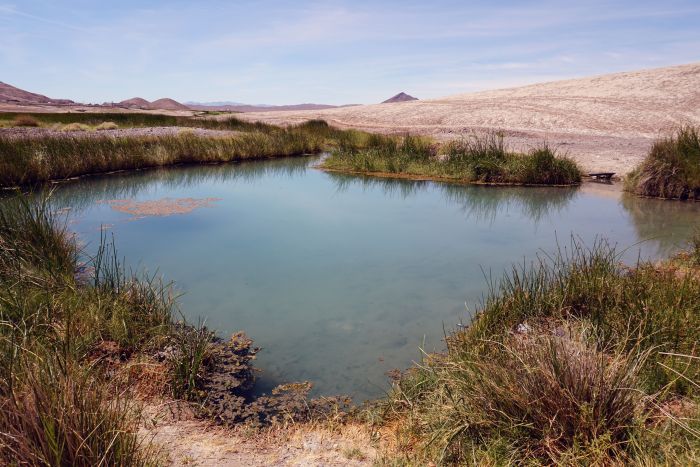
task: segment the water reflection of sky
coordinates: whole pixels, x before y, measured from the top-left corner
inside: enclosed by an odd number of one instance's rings
[[[52,196],[57,207],[72,207],[73,227],[90,246],[98,242],[100,226],[107,225],[114,233],[120,254],[131,266],[160,271],[186,293],[181,300],[184,314],[194,320],[201,317],[224,335],[243,328],[264,349],[257,364],[264,369],[262,384],[266,389],[278,382],[307,379],[316,383],[318,393],[350,393],[360,398],[376,396],[387,386],[384,371],[407,366],[419,356],[419,348],[441,349],[443,330],[466,320],[486,290],[485,272],[499,277],[512,263],[533,260],[536,254],[568,244],[572,234],[589,244],[601,236],[628,250],[626,260],[667,255],[684,242],[698,224],[700,205],[623,197],[618,191],[606,189],[499,187],[468,186],[328,174],[308,167],[314,159],[288,159],[244,164],[172,168],[84,179],[61,185]],[[136,204],[166,199],[219,200],[185,213],[135,219],[103,200],[130,200]]]

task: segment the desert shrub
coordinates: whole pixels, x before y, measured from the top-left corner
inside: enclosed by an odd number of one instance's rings
[[[40,125],[36,118],[28,115],[19,115],[14,118],[13,123],[14,126],[23,127],[37,127]]]
[[[645,159],[626,179],[625,189],[638,195],[654,197],[677,199],[700,199],[700,129],[690,126],[685,126],[678,129],[674,135],[657,140],[653,145]]]
[[[99,131],[102,130],[111,130],[118,129],[118,125],[116,123],[112,122],[103,122],[101,123],[94,128]]]
[[[78,123],[68,123],[70,124],[66,124],[61,127],[62,130],[68,132],[88,131],[91,129],[90,126],[84,124]]]

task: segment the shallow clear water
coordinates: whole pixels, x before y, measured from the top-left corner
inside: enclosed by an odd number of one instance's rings
[[[72,208],[72,226],[89,245],[97,244],[103,224],[115,233],[118,250],[130,266],[159,272],[185,292],[181,300],[182,313],[194,322],[200,317],[223,335],[244,329],[263,348],[256,365],[262,369],[261,386],[264,391],[281,382],[311,380],[317,394],[351,394],[358,400],[379,395],[388,387],[386,370],[407,367],[423,350],[441,350],[443,331],[467,322],[487,287],[486,275],[499,276],[515,262],[531,261],[539,251],[550,252],[569,243],[572,233],[590,245],[600,235],[627,249],[625,259],[666,256],[684,243],[700,219],[700,204],[626,198],[612,186],[588,184],[581,188],[518,188],[463,186],[425,182],[368,178],[325,173],[309,167],[316,159],[291,159],[233,165],[186,167],[89,178],[61,185],[54,195],[55,201]],[[175,206],[190,212],[166,216],[123,212],[134,207],[112,200],[162,201],[135,207],[156,209],[157,215],[182,198],[209,199],[205,204],[181,199]]]

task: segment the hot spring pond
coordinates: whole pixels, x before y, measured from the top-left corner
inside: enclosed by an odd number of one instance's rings
[[[539,254],[568,246],[573,234],[589,245],[602,236],[625,251],[625,261],[666,256],[682,245],[700,221],[700,204],[628,198],[609,185],[587,184],[580,188],[517,188],[465,186],[416,181],[390,180],[324,173],[311,167],[317,158],[166,169],[88,178],[59,185],[53,201],[69,209],[71,226],[91,250],[98,243],[102,227],[114,233],[118,251],[132,269],[144,269],[175,282],[184,295],[180,299],[182,313],[193,323],[200,318],[223,336],[242,329],[263,348],[255,365],[262,370],[260,385],[263,392],[282,382],[308,380],[314,382],[315,394],[351,394],[357,401],[381,395],[389,386],[386,371],[408,366],[425,351],[441,350],[443,333],[468,320],[488,287],[486,276],[499,277],[515,263],[531,262]]]

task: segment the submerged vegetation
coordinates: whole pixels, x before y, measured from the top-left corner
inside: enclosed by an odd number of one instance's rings
[[[692,126],[686,126],[678,129],[673,136],[657,140],[653,145],[644,161],[627,177],[625,186],[626,190],[642,196],[687,200],[700,200],[700,129]]]
[[[387,176],[401,176],[489,184],[560,185],[571,185],[581,182],[581,171],[572,160],[558,155],[547,145],[533,149],[526,154],[512,152],[505,144],[502,135],[493,133],[483,136],[476,136],[438,146],[432,140],[407,135],[402,138],[375,136],[369,139],[364,147],[341,144],[323,163],[323,168],[334,170]]]
[[[697,274],[669,266],[660,267],[644,262],[631,269],[622,265],[615,250],[602,242],[588,249],[573,241],[572,249],[544,259],[530,268],[516,268],[494,286],[470,327],[448,335],[446,353],[426,355],[422,362],[402,376],[384,407],[384,421],[399,427],[399,438],[413,443],[405,446],[404,461],[431,460],[441,463],[501,465],[511,463],[606,465],[620,463],[689,465],[698,461],[700,454],[700,363],[697,345],[700,340],[700,279]]]

